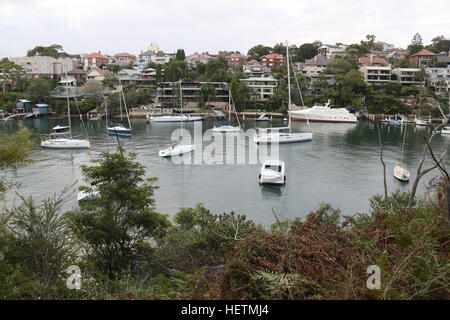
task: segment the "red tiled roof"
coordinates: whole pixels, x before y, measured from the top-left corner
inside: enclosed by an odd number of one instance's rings
[[[227,58],[247,58],[247,56],[240,54],[233,53],[233,54],[228,55]]]
[[[371,60],[370,57],[361,57],[358,62],[358,63],[363,65],[378,64],[382,64],[386,66],[389,66],[389,63],[383,58],[373,57],[371,62]]]
[[[116,57],[123,56],[128,57],[135,57],[134,55],[127,53],[119,53],[113,56]]]
[[[437,56],[437,54],[430,51],[426,49],[424,49],[412,55],[411,56],[411,57],[418,56]]]
[[[91,72],[95,70],[96,71],[100,74],[104,76],[108,76],[110,75],[110,71],[109,70],[105,70],[97,67],[92,70],[91,71]]]
[[[254,59],[251,60],[246,62],[245,65],[248,65],[256,63],[260,64],[260,62]]]
[[[285,59],[284,56],[283,56],[279,54],[273,53],[271,54],[270,54],[263,56],[264,58],[273,59]]]
[[[107,57],[101,54],[97,53],[92,53],[90,54],[85,56],[84,58],[97,58],[108,59]]]

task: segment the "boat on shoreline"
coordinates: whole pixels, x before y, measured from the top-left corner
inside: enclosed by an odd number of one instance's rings
[[[329,100],[325,105],[315,104],[313,107],[301,110],[289,111],[292,117],[292,120],[297,121],[322,122],[329,122],[352,123],[357,123],[358,121],[357,117],[353,114],[349,112],[346,108],[330,108],[331,101]]]

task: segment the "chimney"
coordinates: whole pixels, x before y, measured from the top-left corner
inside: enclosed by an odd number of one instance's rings
[[[101,53],[100,49],[98,53],[101,54]]]

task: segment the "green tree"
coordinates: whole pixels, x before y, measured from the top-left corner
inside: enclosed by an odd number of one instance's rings
[[[178,49],[176,53],[176,56],[175,60],[182,61],[184,61],[186,57],[184,50],[185,49]]]
[[[99,157],[92,162],[98,165],[90,166],[82,165],[82,171],[85,181],[96,188],[99,193],[99,197],[81,203],[79,209],[67,214],[70,229],[83,245],[89,261],[93,263],[94,269],[113,278],[117,272],[136,268],[140,257],[150,246],[151,239],[158,238],[164,234],[169,224],[166,216],[154,212],[154,201],[153,196],[155,188],[152,184],[155,178],[146,179],[144,166],[135,161],[136,154],[126,152],[120,145],[116,153],[101,153]],[[90,187],[79,188],[90,193],[94,190]]]
[[[42,78],[35,78],[37,79],[32,79],[27,89],[27,94],[30,98],[33,101],[38,103],[43,102],[47,102],[48,99],[50,95],[51,87],[49,80]]]
[[[162,67],[159,63],[157,66],[156,64],[156,80],[155,78],[156,83],[160,83],[162,80]]]
[[[207,101],[206,107],[208,107],[210,103],[210,102],[216,95],[216,90],[213,84],[211,83],[204,83],[206,84],[202,84],[200,88],[200,92],[201,98],[203,102]]]
[[[44,200],[40,205],[36,204],[32,197],[27,198],[20,196],[22,204],[7,211],[8,220],[7,229],[3,236],[7,246],[6,251],[3,252],[6,260],[13,265],[20,266],[21,273],[32,283],[40,287],[40,296],[44,299],[58,298],[58,288],[65,288],[65,278],[61,277],[68,266],[75,263],[74,247],[66,225],[66,218],[61,213],[62,204],[67,200],[68,188],[58,196]]]
[[[15,170],[20,166],[27,164],[31,161],[30,154],[32,143],[30,139],[31,135],[30,131],[26,129],[22,129],[11,134],[0,132],[0,169],[3,173],[0,179],[0,197],[9,186],[14,184],[5,180],[3,174],[6,176],[10,176],[14,174]]]
[[[419,33],[416,33],[413,38],[410,45],[408,45],[407,49],[409,53],[409,55],[412,55],[418,52],[423,49],[422,37],[421,36]]]
[[[68,57],[68,54],[63,51],[63,47],[61,45],[53,44],[54,45],[46,46],[37,46],[34,48],[27,51],[27,55],[28,57],[39,56],[47,56],[55,58],[66,57]]]
[[[303,43],[299,48],[297,57],[298,61],[303,62],[308,59],[310,59],[314,57],[314,56],[318,54],[318,47],[313,43]]]
[[[261,44],[259,44],[249,49],[247,55],[250,56],[250,59],[254,59],[260,61],[261,57],[268,54],[272,52],[272,48],[270,47],[264,46]]]
[[[6,92],[6,85],[8,84],[12,84],[17,83],[22,76],[23,76],[24,72],[23,68],[19,65],[16,64],[12,61],[5,57],[0,62],[0,70],[2,70],[3,78],[2,80],[3,92]]]

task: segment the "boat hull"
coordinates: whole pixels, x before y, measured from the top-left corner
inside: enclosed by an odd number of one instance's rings
[[[312,119],[308,118],[308,119],[297,116],[292,115],[292,118],[290,118],[294,121],[311,122],[333,123],[358,123],[358,120],[346,120],[322,119]]]
[[[302,142],[311,141],[312,139],[312,133],[292,133],[290,134],[263,134],[255,135],[254,140],[255,144],[265,144],[280,143],[278,144],[289,143]]]
[[[108,128],[107,130],[109,135],[125,136],[128,137],[132,136],[132,131],[129,129],[120,129]]]
[[[150,117],[150,120],[153,122],[184,122],[199,121],[203,120],[203,118],[198,116],[163,116],[161,117]]]
[[[89,141],[85,140],[75,139],[50,139],[41,142],[41,147],[45,148],[54,149],[90,149],[90,145]]]
[[[180,155],[191,152],[195,149],[195,146],[193,145],[181,145],[173,147],[172,147],[160,150],[159,152],[159,156],[162,157],[168,157]]]
[[[240,127],[226,126],[223,126],[219,127],[214,127],[212,131],[215,132],[223,132],[221,133],[228,132],[237,132],[241,131],[241,129]]]

